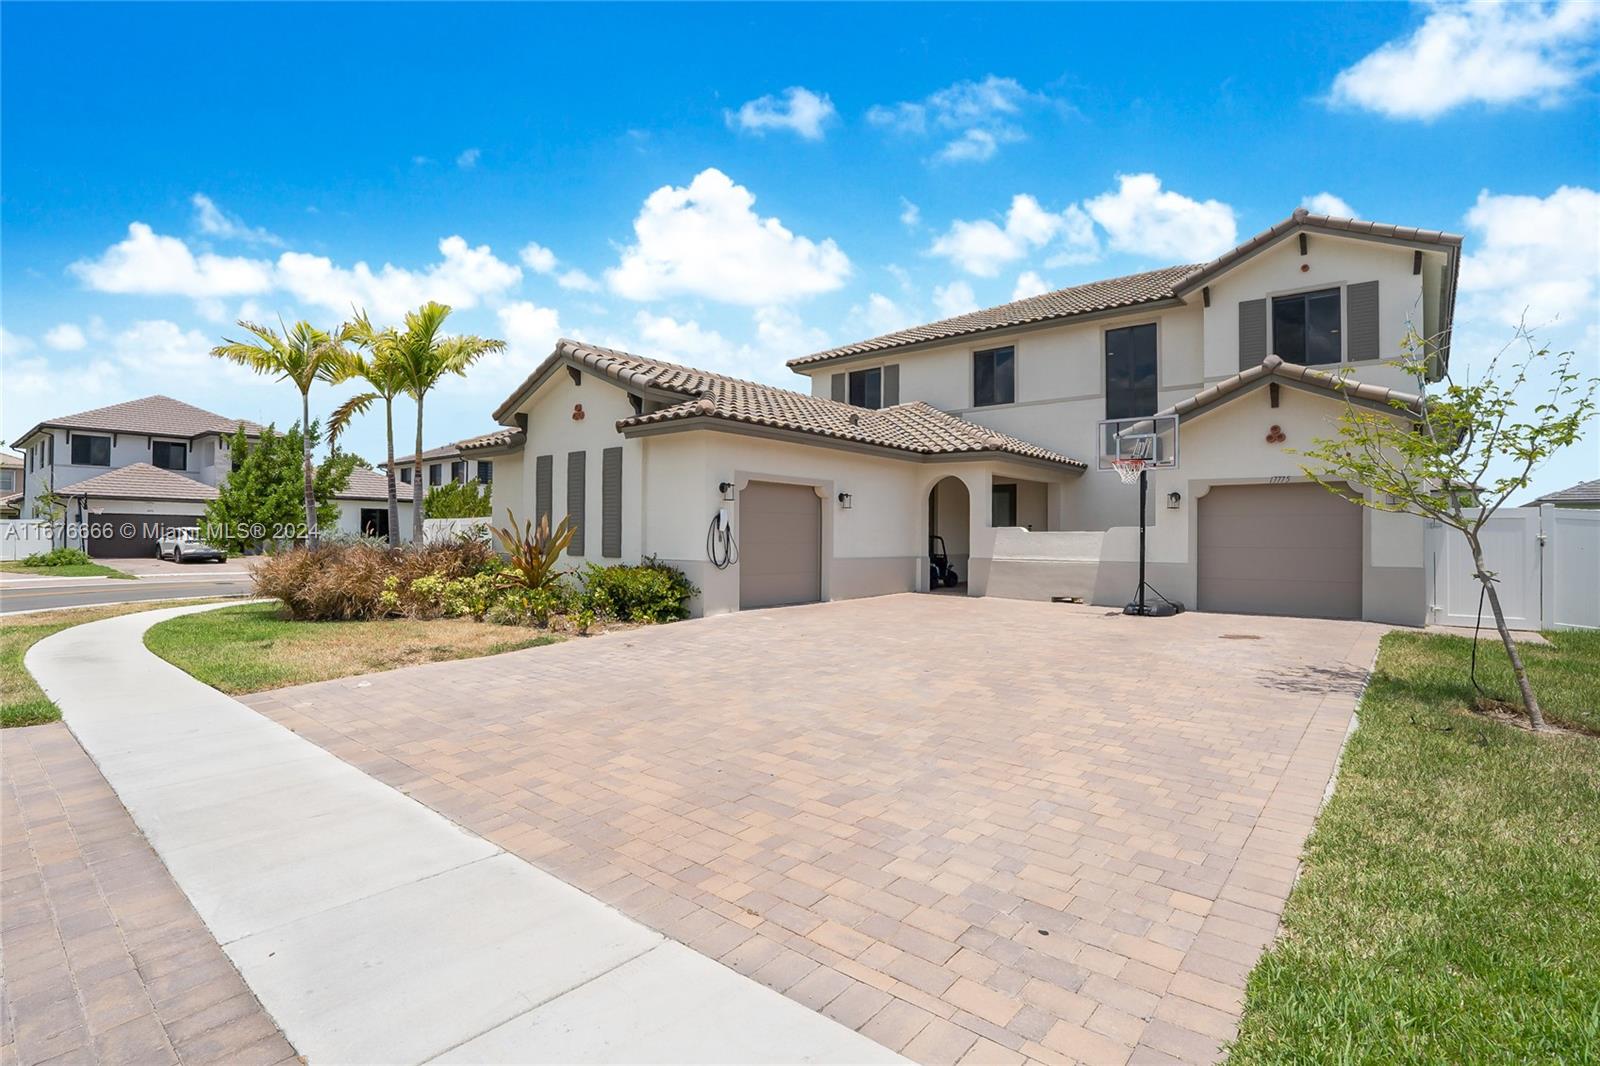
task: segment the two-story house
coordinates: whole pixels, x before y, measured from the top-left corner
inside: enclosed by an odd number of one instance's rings
[[[24,463],[22,456],[8,451],[0,450],[0,517],[19,517],[22,499],[21,489]]]
[[[1420,622],[1424,616],[1423,529],[1414,518],[1366,511],[1307,480],[1295,450],[1331,433],[1346,403],[1361,404],[1403,418],[1416,384],[1391,364],[1409,330],[1431,340],[1436,360],[1446,361],[1461,238],[1432,231],[1297,213],[1215,260],[1082,285],[796,358],[788,366],[811,380],[805,393],[781,389],[565,340],[494,414],[506,431],[483,439],[475,454],[496,459],[495,512],[570,517],[577,530],[571,554],[596,561],[635,561],[650,555],[683,567],[703,590],[697,609],[707,612],[928,588],[929,535],[940,536],[969,593],[1124,603],[1133,592],[1138,496],[1114,474],[1098,469],[1100,420],[1166,413],[1178,417],[1178,467],[1151,473],[1150,577],[1162,594],[1202,609]]]
[[[453,482],[464,484],[475,482],[486,485],[492,483],[494,475],[494,461],[474,458],[470,446],[478,437],[422,451],[421,456],[425,495],[427,490]],[[415,475],[415,454],[395,458],[396,471],[401,482],[410,486]],[[385,469],[387,464],[380,463],[378,468]]]
[[[230,439],[241,426],[252,441],[260,435],[262,427],[252,421],[229,418],[161,394],[87,411],[45,419],[17,438],[13,445],[22,451],[19,510],[23,517],[34,517],[41,493],[53,493],[66,507],[67,543],[99,557],[153,556],[162,530],[175,525],[195,526],[234,467]],[[383,533],[387,529],[386,482],[371,470],[357,470],[336,501],[341,532]],[[409,532],[409,487],[401,487],[402,529]]]

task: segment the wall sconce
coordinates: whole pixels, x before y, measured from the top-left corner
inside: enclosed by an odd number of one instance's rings
[[[725,481],[718,484],[718,489],[722,500],[730,502],[734,501],[734,483]]]
[[[840,492],[837,497],[840,504],[843,509],[852,509],[852,494],[845,492]]]
[[[1180,492],[1176,491],[1170,491],[1166,497],[1166,505],[1168,509],[1178,509],[1180,505],[1182,497]]]

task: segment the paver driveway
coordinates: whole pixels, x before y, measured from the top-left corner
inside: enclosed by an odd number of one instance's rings
[[[1201,1061],[1232,1035],[1245,975],[1272,932],[1382,629],[1368,624],[1193,614],[1162,620],[1124,618],[1101,609],[998,600],[905,595],[736,615],[261,694],[246,702],[445,814],[652,926],[919,1061]]]

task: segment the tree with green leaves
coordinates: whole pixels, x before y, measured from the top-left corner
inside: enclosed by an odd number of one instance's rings
[[[239,342],[224,338],[224,343],[210,350],[213,356],[230,360],[258,373],[292,381],[302,396],[302,426],[312,425],[308,395],[314,382],[336,382],[348,362],[346,326],[331,333],[320,329],[303,320],[283,329],[282,334],[267,327],[241,320],[237,324],[256,338],[254,342]],[[309,434],[302,438],[303,505],[308,541],[314,547],[318,539],[317,509],[314,490],[315,473]]]
[[[340,372],[340,380],[361,379],[370,389],[352,397],[334,411],[329,420],[330,443],[335,444],[356,414],[365,413],[376,401],[383,401],[387,449],[385,466],[389,519],[387,536],[392,547],[399,544],[399,512],[396,479],[393,410],[393,401],[406,390],[406,379],[402,377],[396,354],[400,334],[393,328],[375,329],[363,310],[347,327],[348,340],[361,350],[347,355]]]
[[[280,435],[272,424],[265,428],[256,442],[249,442],[241,426],[230,441],[234,469],[218,489],[218,497],[208,504],[201,526],[201,536],[206,542],[234,553],[260,547],[263,543],[285,538],[302,526],[303,511],[301,462],[304,454],[319,443],[320,427],[313,421],[310,434],[303,434],[298,423]],[[350,455],[333,455],[321,463],[313,473],[312,496],[318,526],[336,524],[338,512],[335,496],[346,488],[357,459]]]
[[[1405,338],[1403,355],[1394,362],[1417,380],[1420,410],[1412,410],[1403,399],[1391,401],[1394,413],[1358,407],[1347,398],[1335,438],[1319,438],[1301,454],[1312,462],[1302,467],[1309,478],[1349,499],[1348,483],[1366,486],[1371,494],[1354,496],[1355,502],[1374,510],[1409,513],[1454,528],[1464,536],[1510,663],[1532,728],[1545,728],[1540,706],[1502,611],[1494,573],[1486,567],[1481,533],[1500,506],[1528,485],[1531,473],[1554,453],[1579,441],[1586,421],[1595,414],[1598,379],[1586,379],[1573,368],[1573,351],[1552,354],[1524,325],[1476,379],[1458,381],[1445,370],[1442,387],[1427,393],[1430,372],[1436,365],[1433,349],[1414,333]],[[1519,402],[1519,396],[1539,370],[1545,381],[1531,403]]]
[[[52,548],[56,544],[57,531],[61,531],[63,544],[67,541],[65,533],[65,521],[68,510],[68,497],[53,489],[48,478],[43,478],[39,489],[35,494],[32,506],[32,517],[50,522]]]
[[[474,482],[451,482],[429,489],[425,501],[425,518],[459,518],[486,517],[491,514],[491,494],[489,485]]]
[[[416,406],[416,436],[413,461],[413,492],[421,491],[423,466],[421,457],[424,449],[424,403],[426,395],[448,374],[464,375],[467,368],[483,355],[504,350],[506,341],[469,335],[446,335],[443,325],[453,309],[437,302],[428,302],[418,309],[405,315],[405,328],[396,332],[392,349],[399,377]],[[413,506],[413,544],[423,544],[424,507]]]

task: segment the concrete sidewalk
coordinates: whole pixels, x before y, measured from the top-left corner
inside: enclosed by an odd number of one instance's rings
[[[188,607],[130,615],[72,628],[34,645],[25,661],[286,1038],[313,1063],[524,1062],[903,1062],[870,1040],[655,932],[489,843],[145,651],[141,635],[157,621],[209,607]]]

